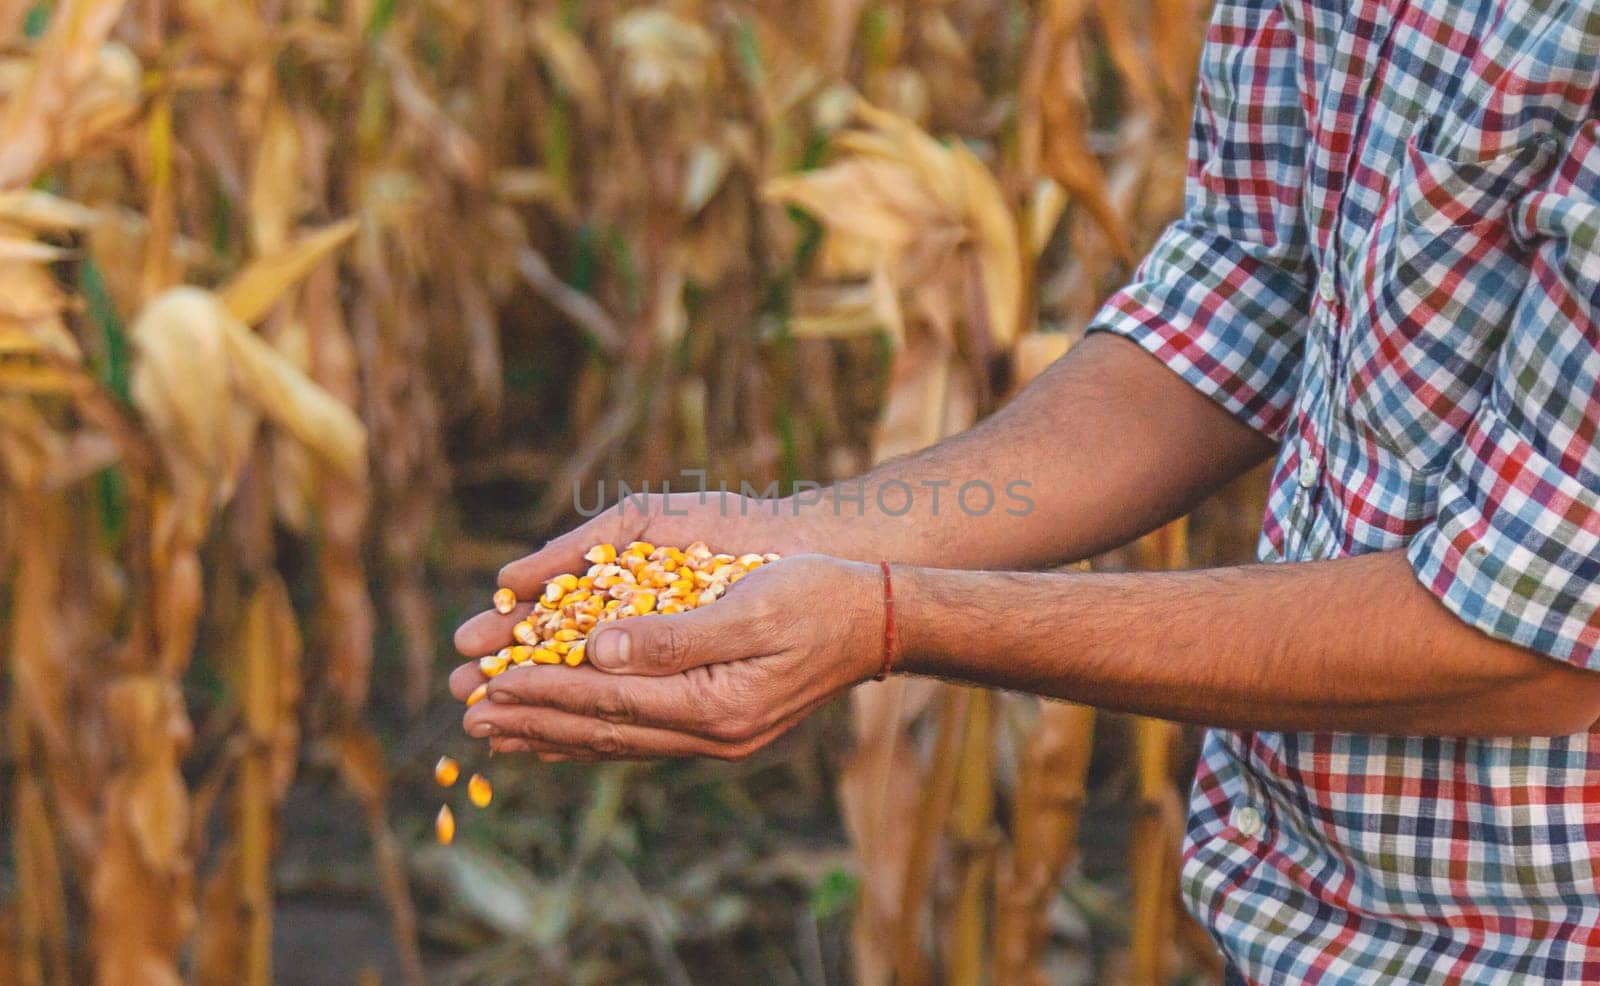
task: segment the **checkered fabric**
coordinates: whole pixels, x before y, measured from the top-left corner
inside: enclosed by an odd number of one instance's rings
[[[1185,211],[1092,326],[1129,337],[1248,424],[1280,442],[1259,552],[1265,562],[1316,560],[1376,551],[1405,551],[1420,581],[1469,625],[1563,661],[1600,671],[1600,123],[1600,4],[1575,0],[1219,0],[1203,52]],[[1191,799],[1183,873],[1187,900],[1240,973],[1257,983],[1600,983],[1600,733],[1557,738],[1457,739],[1211,731]]]

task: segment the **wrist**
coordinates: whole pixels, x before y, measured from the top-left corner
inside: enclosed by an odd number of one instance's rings
[[[940,615],[934,599],[939,578],[950,573],[915,566],[891,564],[889,582],[892,589],[893,621],[893,673],[933,673],[940,665],[940,655],[947,641],[939,626]],[[889,600],[884,590],[881,570],[874,566],[879,575],[879,628],[884,630]],[[880,643],[879,665],[874,671],[881,670],[885,644]]]

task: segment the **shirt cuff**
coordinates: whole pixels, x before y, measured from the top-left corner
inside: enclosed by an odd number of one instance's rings
[[[1469,425],[1462,448],[1450,462],[1441,480],[1438,517],[1409,543],[1407,555],[1419,580],[1459,618],[1490,635],[1583,668],[1600,671],[1600,493],[1589,489],[1522,438],[1497,412],[1484,406]]]

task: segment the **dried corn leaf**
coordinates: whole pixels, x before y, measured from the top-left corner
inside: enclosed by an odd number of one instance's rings
[[[258,259],[243,269],[218,291],[223,303],[234,318],[247,325],[253,325],[266,315],[292,287],[304,279],[310,271],[353,237],[359,226],[359,220],[347,219],[307,234],[279,252]]]
[[[82,88],[101,70],[101,48],[122,8],[124,0],[63,0],[55,9],[45,35],[23,81],[7,99],[0,120],[0,189],[23,187],[47,164],[51,154],[66,144],[81,144],[83,131],[95,128],[84,126],[81,108],[74,106]]]

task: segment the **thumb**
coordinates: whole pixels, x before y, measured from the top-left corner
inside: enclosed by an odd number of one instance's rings
[[[589,661],[599,670],[611,673],[660,676],[676,674],[694,667],[755,657],[771,649],[761,635],[753,632],[749,607],[727,596],[715,603],[680,614],[633,617],[598,628],[590,634],[586,650]]]

